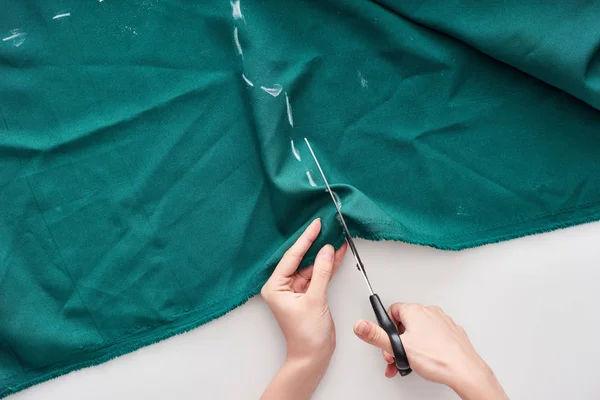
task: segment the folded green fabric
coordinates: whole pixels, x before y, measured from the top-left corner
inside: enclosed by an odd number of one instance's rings
[[[257,292],[284,251],[312,218],[323,217],[324,229],[317,245],[343,241],[332,204],[302,139],[308,137],[329,176],[354,235],[370,239],[391,239],[455,250],[600,219],[600,2],[566,0],[547,5],[519,0],[491,1],[276,1],[100,0],[96,1],[0,0],[0,361],[0,397],[73,370],[98,363],[210,321],[237,306]]]

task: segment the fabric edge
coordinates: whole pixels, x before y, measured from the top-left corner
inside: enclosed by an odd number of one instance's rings
[[[138,340],[131,344],[89,361],[78,363],[30,380],[15,386],[8,386],[0,395],[0,399],[24,390],[31,387],[75,371],[101,364],[123,355],[134,352],[139,349],[195,329],[225,315],[244,304],[251,298],[258,294],[265,282],[261,281],[248,292],[244,292],[232,302],[209,315],[183,325],[174,327],[147,338]],[[367,234],[360,234],[355,231],[351,232],[353,237],[374,241],[400,241],[411,244],[431,247],[441,250],[456,251],[547,232],[593,222],[600,220],[600,211],[591,215],[575,218],[569,221],[546,223],[530,229],[520,230],[516,229],[512,232],[488,236],[483,239],[462,241],[454,244],[444,244],[429,242],[422,242],[408,239],[397,234],[384,232]],[[337,249],[345,242],[343,233],[333,246]],[[309,265],[314,261],[314,257],[303,261],[301,267]],[[520,223],[532,222],[527,220]]]
[[[261,280],[248,292],[242,292],[234,301],[206,316],[198,318],[193,322],[169,328],[167,330],[136,341],[130,344],[122,346],[118,349],[102,356],[93,359],[88,361],[78,363],[38,377],[28,380],[23,383],[12,386],[7,386],[0,394],[0,400],[34,386],[68,374],[72,372],[99,365],[121,356],[181,334],[191,331],[197,328],[223,316],[246,303],[251,298],[259,294],[266,280]],[[344,242],[346,236],[342,235],[332,244],[336,250],[340,248]],[[315,256],[304,259],[298,268],[303,268],[313,263]]]
[[[444,244],[443,242],[423,241],[409,239],[400,235],[383,233],[377,234],[363,235],[351,232],[353,237],[375,241],[399,241],[415,245],[430,247],[440,250],[458,251],[511,240],[550,232],[563,229],[600,221],[600,210],[587,216],[578,217],[568,221],[556,221],[550,222],[545,219],[541,221],[547,222],[527,229],[518,229],[524,224],[533,220],[525,220],[518,223],[502,227],[504,229],[515,227],[514,231],[507,233],[492,234],[480,239],[466,240],[456,240],[452,243]]]
[[[223,316],[244,304],[251,298],[258,294],[263,284],[255,286],[248,294],[237,297],[236,301],[217,311],[205,317],[200,318],[193,322],[179,326],[174,327],[155,335],[142,339],[104,355],[85,362],[81,362],[29,380],[21,384],[13,386],[8,386],[0,395],[0,399],[19,392],[36,385],[68,374],[72,372],[101,364],[121,356],[170,338],[174,336],[188,332]]]

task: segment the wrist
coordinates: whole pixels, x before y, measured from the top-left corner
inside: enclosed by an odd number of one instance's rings
[[[508,400],[507,396],[492,370],[486,365],[475,370],[466,370],[464,375],[451,384],[449,388],[453,389],[462,400]]]
[[[289,360],[296,364],[303,365],[319,365],[323,364],[328,365],[332,357],[336,347],[335,335],[332,336],[326,340],[322,340],[309,342],[305,340],[301,341],[294,341],[288,340],[287,345],[287,349],[286,360]]]
[[[288,351],[286,357],[285,364],[298,369],[312,369],[327,368],[333,355],[334,348],[322,348],[322,349],[309,352],[300,352]]]
[[[313,393],[327,370],[329,363],[331,357],[297,356],[288,356],[261,398],[263,400],[307,400],[311,398]]]

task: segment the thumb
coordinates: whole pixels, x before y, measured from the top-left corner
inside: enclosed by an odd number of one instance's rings
[[[325,245],[318,253],[315,260],[310,285],[307,291],[308,294],[324,298],[326,295],[328,285],[333,273],[335,250],[331,245]]]
[[[364,320],[360,320],[355,324],[354,329],[355,334],[362,340],[367,343],[377,347],[382,350],[390,354],[393,354],[393,352],[390,341],[387,334],[382,328],[375,324],[369,321]]]

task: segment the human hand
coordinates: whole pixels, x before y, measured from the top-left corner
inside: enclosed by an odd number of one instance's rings
[[[328,362],[335,348],[335,329],[327,301],[327,290],[330,280],[340,266],[346,251],[346,243],[336,253],[331,245],[326,245],[317,254],[314,265],[301,270],[297,270],[300,263],[318,235],[321,228],[321,220],[317,219],[311,223],[297,241],[284,255],[269,279],[262,289],[261,294],[277,321],[285,337],[287,345],[287,359],[324,359]]]
[[[317,254],[314,265],[299,271],[297,269],[302,259],[317,237],[321,228],[321,220],[314,220],[296,242],[285,254],[269,279],[262,289],[261,294],[273,313],[286,339],[287,347],[287,355],[286,360],[262,395],[261,400],[305,400],[310,398],[326,371],[335,347],[335,328],[327,302],[327,288],[330,280],[340,266],[346,250],[345,243],[335,254],[332,246],[326,245]]]
[[[449,386],[464,400],[481,399],[491,400],[496,399],[508,399],[500,384],[490,368],[475,350],[463,328],[458,325],[438,307],[428,307],[417,304],[394,303],[388,313],[399,328],[403,344],[412,369],[425,379]],[[362,340],[383,350],[384,358],[388,364],[385,371],[386,377],[394,377],[398,371],[393,363],[392,351],[389,339],[385,331],[375,324],[368,321],[358,321],[354,328],[356,335]]]

